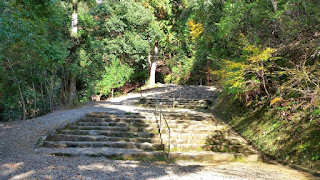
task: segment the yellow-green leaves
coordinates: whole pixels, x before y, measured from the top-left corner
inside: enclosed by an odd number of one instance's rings
[[[192,39],[196,39],[203,31],[204,29],[202,24],[201,23],[197,23],[193,20],[191,20],[187,22],[188,28],[189,28]]]

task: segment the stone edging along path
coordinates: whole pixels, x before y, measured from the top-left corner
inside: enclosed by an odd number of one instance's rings
[[[0,179],[104,179],[108,177],[118,179],[195,179],[271,179],[311,179],[312,177],[306,174],[278,165],[267,164],[259,162],[253,163],[230,162],[226,163],[213,163],[209,164],[184,162],[177,162],[172,164],[152,162],[123,161],[109,160],[102,157],[95,158],[79,156],[80,157],[61,157],[51,156],[45,153],[38,152],[35,146],[39,138],[53,131],[58,128],[62,128],[67,124],[77,121],[87,113],[92,112],[112,112],[116,113],[131,112],[138,112],[144,108],[133,105],[135,101],[141,94],[138,93],[112,99],[105,102],[90,103],[84,107],[70,110],[64,110],[58,111],[33,119],[25,121],[5,122],[0,122]],[[154,96],[160,93],[170,93],[171,87],[162,87],[143,92],[144,96],[150,95]],[[178,87],[182,90],[188,87]]]

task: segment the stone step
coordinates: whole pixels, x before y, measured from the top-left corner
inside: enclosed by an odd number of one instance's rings
[[[228,129],[224,126],[220,126],[204,127],[194,128],[198,126],[194,126],[182,128],[178,127],[179,128],[172,128],[169,124],[170,129],[172,133],[178,133],[195,134],[206,134],[208,135],[215,131],[219,130],[220,131],[224,131]],[[161,133],[167,133],[169,132],[166,125],[163,124],[161,129]]]
[[[203,105],[205,106],[209,104],[210,103],[202,102],[186,102],[180,101],[182,102],[177,101],[171,102],[173,101],[163,101],[158,103],[153,101],[149,101],[145,102],[142,102],[143,105],[162,105],[160,106],[165,105],[188,105],[192,106]]]
[[[113,118],[141,118],[143,119],[151,115],[149,114],[147,114],[143,115],[139,113],[127,114],[122,114],[103,112],[93,112],[85,115],[89,117],[104,118],[108,118],[106,117]],[[200,120],[210,118],[215,118],[211,115],[207,115],[205,114],[201,115],[188,112],[184,112],[168,111],[163,111],[164,114],[169,117],[173,117],[192,118],[196,118]],[[151,114],[152,114],[153,117],[153,111]]]
[[[144,143],[124,142],[99,142],[87,141],[89,142],[84,141],[80,142],[64,141],[44,141],[42,146],[44,147],[51,148],[73,148],[77,147],[82,148],[97,148],[106,147],[119,148],[138,149],[146,150],[150,151],[161,150],[165,149],[163,144],[153,144],[145,142]]]
[[[107,126],[124,127],[151,127],[158,128],[158,124],[156,123],[143,123],[132,121],[130,122],[77,122],[76,125],[83,126]]]
[[[139,114],[115,114],[103,112],[98,112],[100,113],[92,113],[86,114],[86,117],[103,118],[146,118],[146,116]]]
[[[202,120],[213,121],[215,120],[214,117],[206,116],[208,117],[196,115],[172,114],[171,114],[164,112],[163,111],[163,115],[168,119],[177,120],[196,120],[200,121]],[[117,116],[113,115],[105,116],[101,117],[101,116],[96,117],[96,116],[87,116],[85,117],[92,118],[101,118],[118,119],[132,119],[139,120],[148,119],[153,120],[155,119],[155,115],[154,113],[143,116]],[[157,118],[159,117],[159,113],[157,113],[158,117]]]
[[[206,101],[211,101],[208,99],[190,99],[174,98],[155,98],[149,97],[145,98],[146,97],[142,98],[141,99],[141,100],[145,100],[160,101],[188,101],[186,102],[191,101],[201,101],[199,102]]]
[[[187,112],[185,111],[178,111],[180,112],[174,111],[163,111],[164,114],[166,114],[166,116],[179,117],[187,118],[185,117],[192,118],[199,118],[203,119],[210,118],[214,118],[214,116],[206,114],[192,113],[188,111]]]
[[[200,134],[194,135],[183,133],[185,134],[179,134],[177,137],[174,133],[173,135],[175,136],[171,136],[171,140],[174,144],[175,142],[179,143],[192,144],[190,143],[197,144],[202,144],[221,145],[247,145],[247,143],[244,139],[240,138],[237,136],[230,136],[222,138],[218,137],[212,137],[206,134],[207,135]],[[163,143],[166,144],[168,143],[168,134],[161,134],[161,138]]]
[[[71,135],[90,135],[94,136],[99,135],[109,136],[116,137],[128,137],[132,138],[134,137],[151,138],[155,138],[159,137],[159,135],[158,133],[142,132],[127,132],[115,131],[97,130],[62,130],[57,133]]]
[[[57,156],[83,156],[98,157],[102,157],[114,159],[118,159],[131,160],[136,158],[137,160],[142,159],[148,158],[153,159],[167,159],[167,152],[150,151],[148,152],[135,149],[111,148],[105,147],[103,148],[51,148],[53,149],[47,148],[41,148],[36,151]],[[176,160],[189,160],[205,162],[226,162],[230,161],[231,162],[236,160],[245,161],[250,161],[254,162],[259,160],[259,154],[233,153],[229,153],[213,152],[205,151],[201,152],[197,151],[186,152],[182,152],[176,151],[178,152],[171,152],[170,155],[171,159]]]
[[[115,159],[126,159],[131,160],[134,158],[151,158],[162,157],[162,158],[167,156],[167,154],[162,151],[145,151],[138,149],[134,149],[114,148],[110,147],[92,148],[82,148],[77,147],[73,148],[41,148],[36,151],[52,155],[61,156],[70,156],[68,157],[80,156],[101,157],[103,157]]]
[[[133,132],[150,132],[155,133],[159,132],[159,129],[154,127],[123,127],[105,126],[70,126],[69,129],[76,130],[76,129],[81,130],[101,130],[114,131]],[[172,132],[187,133],[206,133],[211,134],[209,133],[215,130],[224,130],[228,129],[224,126],[210,126],[206,127],[204,126],[198,127],[200,126],[195,126],[187,127],[189,126],[183,127],[184,126],[173,127],[169,125],[170,128]],[[165,133],[169,131],[168,130],[165,124],[162,124],[161,133]]]
[[[105,126],[70,126],[70,129],[77,130],[101,130],[112,131],[129,132],[152,132],[156,133],[158,132],[158,128],[148,127],[123,127]]]
[[[107,118],[97,118],[85,117],[87,118],[83,118],[78,122],[113,122],[126,123],[130,123],[134,124],[139,123],[146,123],[144,124],[152,123],[156,123],[160,121],[160,118],[156,119],[142,119],[120,118],[113,119]],[[184,124],[186,123],[190,125],[200,124],[211,125],[225,125],[221,123],[219,123],[213,122],[209,120],[202,120],[204,121],[198,120],[179,120],[179,118],[175,119],[166,119],[169,124]]]
[[[188,99],[174,99],[176,98],[168,99],[156,99],[148,98],[144,98],[139,100],[139,103],[167,103],[188,104],[186,103],[191,104],[197,104],[201,103],[206,104],[211,104],[211,101],[209,100],[204,100]]]
[[[175,152],[170,153],[171,158],[174,159],[187,160],[202,161],[207,162],[205,161],[214,162],[224,162],[240,160],[241,161],[251,162],[255,162],[259,160],[260,156],[257,154],[237,153],[233,153],[213,152],[205,152],[207,151],[198,152],[200,151],[182,152],[177,151]]]
[[[79,122],[109,122],[128,123],[156,123],[156,121],[154,120],[142,118],[110,118],[106,117],[102,118],[103,117],[98,118],[94,117],[86,117],[82,118]]]
[[[45,139],[48,141],[71,141],[75,142],[80,141],[97,141],[95,142],[104,141],[110,141],[117,142],[115,141],[126,142],[138,142],[159,143],[168,144],[168,137],[165,135],[162,136],[162,141],[158,138],[138,138],[120,137],[116,137],[99,135],[95,136],[85,135],[78,135],[58,134],[51,134]],[[238,145],[241,143],[240,142],[236,140],[224,141],[215,140],[199,139],[195,140],[189,139],[177,139],[171,138],[170,142],[174,144],[180,143],[185,144],[211,144],[234,145]]]
[[[190,121],[194,120],[198,121],[202,121],[204,120],[210,122],[218,122],[223,123],[211,116],[198,115],[194,114],[189,114],[185,112],[174,113],[170,112],[163,112],[164,115],[167,120],[183,120]],[[121,115],[113,115],[107,114],[99,116],[89,115],[85,116],[89,119],[94,118],[102,118],[105,120],[109,119],[118,120],[126,120],[124,121],[131,120],[135,120],[152,121],[156,120],[154,113],[142,116]],[[157,113],[157,119],[159,119],[159,113]]]
[[[150,107],[160,106],[163,108],[172,108],[170,107],[177,108],[208,108],[212,103],[211,101],[207,100],[178,100],[168,99],[158,100],[158,101],[155,99],[142,99],[137,103],[143,106]]]
[[[195,116],[178,115],[173,114],[169,114],[163,113],[164,117],[168,120],[184,120],[188,121],[186,120],[193,121],[191,120],[196,121],[207,121],[211,122],[216,121],[215,119],[211,117]],[[157,118],[159,117],[159,113],[156,115],[158,115]],[[153,117],[152,119],[154,119]]]
[[[94,136],[88,135],[77,135],[59,134],[51,134],[45,139],[48,141],[71,141],[75,142],[80,141],[94,141],[98,142],[100,141],[125,142],[133,142],[138,143],[136,142],[144,143],[142,142],[155,143],[160,143],[160,139],[158,138],[138,138],[120,137],[107,136],[99,135]]]
[[[172,104],[181,105],[206,105],[210,104],[209,102],[199,101],[189,101],[191,102],[185,101],[159,101],[158,103],[155,101],[151,101],[149,100],[145,102],[141,102],[139,103],[146,104],[151,104],[166,105]]]
[[[148,102],[141,105],[146,106],[153,106],[153,107],[157,105],[157,106],[166,107],[172,106],[173,107],[207,107],[208,105],[204,103],[195,103],[197,104],[191,103],[177,103],[167,102],[163,103],[165,102],[160,103],[160,105],[156,103]]]
[[[242,143],[235,139],[232,139],[228,141],[223,141],[211,139],[210,140],[206,139],[183,139],[171,138],[170,141],[170,143],[175,144],[191,144],[212,145],[227,145],[225,146],[232,145],[242,145]],[[167,145],[169,143],[168,136],[166,135],[162,135],[162,143]]]
[[[173,105],[175,106],[171,105],[163,104],[165,105],[161,105],[161,108],[164,109],[178,108],[185,109],[195,109],[199,108],[202,109],[206,109],[209,107],[205,105]],[[142,104],[143,107],[150,108],[154,108],[155,106],[155,104]]]
[[[71,135],[81,135],[96,136],[98,135],[115,137],[140,138],[160,138],[160,134],[157,132],[158,133],[144,132],[127,132],[115,131],[95,130],[63,130],[59,131],[60,134]],[[226,132],[224,134],[222,131],[216,130],[218,131],[213,131],[209,134],[205,133],[201,134],[191,133],[187,133],[171,132],[171,139],[185,139],[195,141],[201,140],[205,140],[208,142],[213,139],[224,141],[227,139],[231,140],[232,139],[237,139],[240,143],[245,143],[245,141],[234,135]],[[163,139],[167,139],[168,135],[168,133],[162,133],[161,136]]]
[[[200,144],[179,144],[171,143],[170,148],[171,146],[171,151],[185,151],[183,152],[192,151],[207,151],[220,152],[239,153],[255,153],[253,152],[245,146],[241,145],[218,145]],[[168,144],[166,144],[166,149],[168,146]]]
[[[121,127],[149,127],[158,128],[160,124],[156,123],[144,123],[136,122],[132,121],[132,122],[92,122],[78,122],[72,126],[78,125],[79,126],[102,126]],[[168,122],[170,128],[183,128],[201,129],[199,128],[206,129],[204,128],[211,129],[218,129],[215,127],[219,126],[220,127],[222,126],[228,128],[224,125],[210,125],[198,124],[194,125],[187,123],[180,123]],[[163,120],[162,125],[163,123],[165,127],[165,123]]]

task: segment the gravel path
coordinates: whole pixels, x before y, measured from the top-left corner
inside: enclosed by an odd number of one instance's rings
[[[90,103],[83,107],[70,110],[61,110],[33,119],[25,121],[5,122],[0,122],[0,179],[103,179],[228,179],[232,180],[253,179],[281,180],[290,179],[313,179],[306,174],[276,164],[254,163],[244,163],[238,162],[210,164],[192,164],[185,162],[178,162],[169,164],[161,162],[146,162],[109,160],[104,158],[81,157],[57,157],[38,152],[34,146],[40,138],[48,133],[53,131],[57,128],[65,126],[68,123],[75,122],[87,113],[92,111],[125,113],[126,112],[140,112],[144,110],[143,108],[134,106],[135,101],[141,96],[140,92],[102,102]],[[171,95],[172,86],[164,86],[150,90],[144,90],[142,96],[153,96],[166,93]],[[178,87],[180,93],[186,88],[186,92],[190,92],[190,87]],[[192,87],[197,92],[199,89]]]

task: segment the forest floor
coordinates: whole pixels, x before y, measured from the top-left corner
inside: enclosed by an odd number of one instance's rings
[[[236,162],[214,163],[194,162],[178,161],[173,163],[159,162],[129,161],[111,160],[101,157],[65,157],[51,156],[37,151],[36,144],[42,136],[53,131],[57,128],[62,127],[69,123],[75,122],[89,112],[95,111],[96,112],[139,112],[144,109],[135,105],[135,100],[143,96],[159,94],[167,92],[166,86],[142,91],[143,93],[138,92],[100,102],[89,103],[82,107],[70,110],[61,110],[33,119],[25,121],[5,122],[0,122],[0,179],[104,179],[228,179],[232,180],[253,179],[281,180],[290,179],[317,179],[310,175],[276,163],[254,162]],[[183,87],[188,89],[188,86]]]

